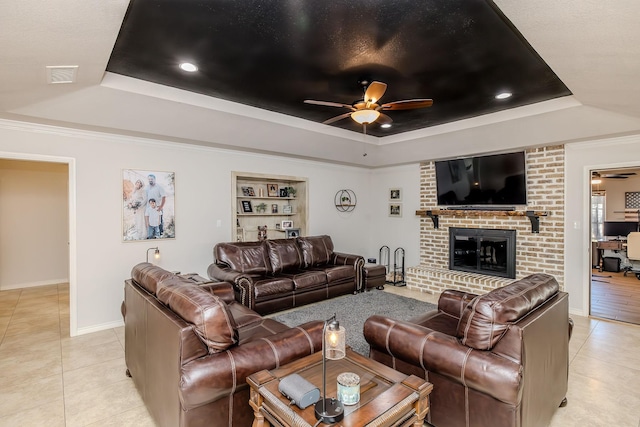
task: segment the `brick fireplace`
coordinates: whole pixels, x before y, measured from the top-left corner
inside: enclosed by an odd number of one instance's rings
[[[427,217],[420,218],[420,264],[406,270],[406,282],[408,287],[430,293],[439,293],[446,289],[456,289],[468,292],[483,293],[512,282],[510,278],[492,276],[473,272],[449,270],[449,227],[508,230],[516,230],[516,249],[515,278],[519,279],[533,273],[543,272],[552,275],[559,281],[560,287],[564,289],[564,146],[549,146],[527,150],[527,178],[528,206],[519,210],[545,211],[548,215],[539,218],[539,233],[532,233],[532,224],[527,216],[503,216],[487,212],[476,215],[443,215],[438,218],[439,228],[435,228],[431,219]],[[420,209],[425,210],[437,209],[434,161],[421,164]]]

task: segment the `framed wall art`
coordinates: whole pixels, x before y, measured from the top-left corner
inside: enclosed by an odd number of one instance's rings
[[[175,239],[175,172],[168,172],[128,169],[124,169],[122,177],[123,187],[122,232],[123,241],[136,241],[152,239]]]
[[[389,191],[389,200],[393,202],[397,202],[402,200],[402,192],[401,188],[390,188]]]
[[[392,203],[390,204],[389,205],[389,216],[392,217],[401,217],[402,215],[402,205],[400,204],[396,204]]]

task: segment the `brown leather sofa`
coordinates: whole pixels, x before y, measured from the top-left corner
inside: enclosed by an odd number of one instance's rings
[[[438,427],[537,427],[547,426],[557,408],[565,405],[568,379],[569,341],[573,324],[568,315],[568,294],[559,291],[558,283],[553,277],[545,274],[535,274],[480,296],[453,290],[444,291],[439,298],[438,309],[421,315],[407,322],[399,321],[376,315],[366,320],[364,327],[365,338],[370,345],[370,357],[407,374],[414,374],[426,379],[435,386],[430,398],[429,422]]]
[[[208,274],[211,279],[233,282],[236,293],[236,299],[246,306],[263,315],[323,300],[345,294],[358,292],[361,288],[364,260],[362,256],[334,252],[334,245],[329,235],[249,242],[218,243],[214,248],[214,263],[209,266]]]
[[[249,405],[249,389],[246,376],[264,369],[272,369],[320,350],[323,322],[315,321],[291,328],[271,319],[266,319],[235,301],[232,285],[226,282],[202,282],[207,280],[196,275],[178,276],[146,262],[133,267],[131,279],[125,281],[125,297],[122,307],[125,324],[125,355],[127,370],[154,420],[160,426],[250,426],[253,421],[253,411]]]

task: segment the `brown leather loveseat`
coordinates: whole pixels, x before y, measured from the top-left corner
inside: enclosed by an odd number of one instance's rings
[[[218,243],[214,248],[214,263],[209,266],[208,274],[211,279],[231,282],[235,285],[236,299],[246,306],[263,315],[323,300],[345,294],[358,292],[361,288],[364,260],[362,256],[334,252],[334,245],[329,235],[249,242]]]
[[[207,282],[199,276],[178,276],[151,264],[142,263],[133,267],[131,279],[125,281],[125,297],[122,307],[125,324],[125,355],[127,370],[154,420],[160,426],[174,427],[181,426],[250,426],[253,421],[253,411],[249,405],[249,390],[246,377],[263,369],[272,369],[320,350],[323,322],[314,321],[292,328],[271,319],[266,319],[235,301],[232,285],[226,282]]]
[[[538,427],[547,426],[557,408],[565,405],[568,379],[569,341],[573,324],[568,315],[568,294],[559,291],[558,283],[553,277],[545,274],[535,274],[480,296],[453,290],[444,291],[439,298],[438,309],[419,316],[407,322],[394,320],[381,316],[373,316],[365,321],[364,334],[370,346],[370,357],[407,374],[414,374],[426,379],[435,386],[430,398],[429,422],[438,427]]]

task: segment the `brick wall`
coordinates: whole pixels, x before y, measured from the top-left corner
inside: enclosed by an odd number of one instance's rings
[[[449,242],[449,227],[516,229],[516,280],[533,273],[540,272],[554,275],[563,290],[564,283],[564,146],[550,146],[526,150],[528,206],[525,210],[544,211],[549,215],[540,219],[540,233],[531,233],[531,222],[526,216],[510,217],[489,215],[477,217],[439,216],[439,229],[434,229],[431,218],[420,218],[420,265],[408,268],[406,272],[406,282],[408,287],[431,293],[439,293],[446,289],[456,289],[468,292],[483,293],[512,282],[514,280],[478,274],[448,270]],[[420,200],[420,209],[435,209],[437,205],[434,161],[421,164]]]

